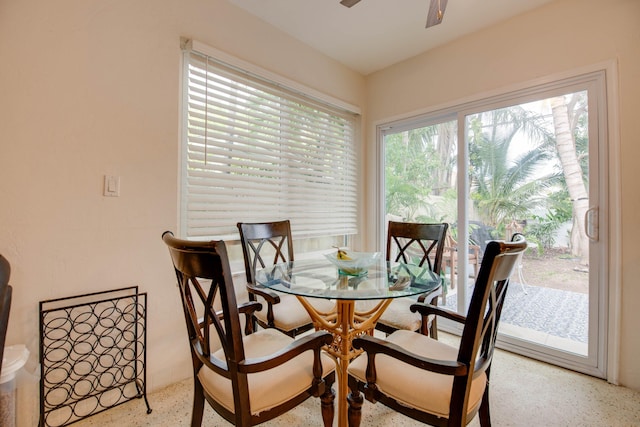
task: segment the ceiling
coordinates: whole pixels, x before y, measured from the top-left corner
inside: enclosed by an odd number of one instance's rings
[[[350,9],[341,5],[339,0],[226,0],[354,70],[366,75],[514,16],[536,8],[553,0],[449,0],[442,23],[426,29],[425,25],[430,0],[362,0]]]

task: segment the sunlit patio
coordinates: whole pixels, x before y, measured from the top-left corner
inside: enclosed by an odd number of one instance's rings
[[[562,350],[583,355],[587,355],[588,331],[588,313],[587,274],[579,269],[575,261],[570,258],[549,254],[545,256],[527,256],[517,274],[512,277],[501,319],[500,333]],[[458,288],[447,289],[445,306],[455,310],[458,294]],[[471,276],[468,282],[467,296],[471,295],[474,280]]]

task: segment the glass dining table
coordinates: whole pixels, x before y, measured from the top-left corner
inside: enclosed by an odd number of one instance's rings
[[[365,334],[373,334],[376,323],[384,311],[395,298],[412,296],[433,291],[440,286],[440,277],[427,268],[411,264],[397,263],[379,260],[356,275],[346,275],[339,272],[338,267],[323,257],[306,260],[298,260],[267,267],[256,272],[256,285],[276,291],[295,295],[308,312],[316,329],[329,331],[334,337],[333,342],[325,350],[334,358],[337,367],[338,401],[338,427],[346,427],[348,422],[347,416],[348,368],[350,361],[362,352],[352,347],[353,338]],[[336,302],[331,311],[320,311],[309,301],[314,298],[327,299]]]

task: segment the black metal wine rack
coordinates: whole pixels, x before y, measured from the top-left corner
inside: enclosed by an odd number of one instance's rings
[[[151,410],[146,394],[146,293],[138,293],[138,286],[130,287],[57,299],[40,301],[40,361],[41,371],[40,394],[40,427],[60,427],[68,425],[136,398],[144,398],[148,414]]]

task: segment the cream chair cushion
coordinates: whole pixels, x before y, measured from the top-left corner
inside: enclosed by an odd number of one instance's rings
[[[382,392],[407,406],[442,417],[448,418],[453,377],[422,370],[385,355],[380,354],[376,356],[377,386]],[[434,359],[456,361],[458,349],[415,332],[399,330],[387,336],[387,341],[394,343],[415,354]],[[486,377],[484,373],[474,380],[471,387],[468,412],[474,410],[481,402],[486,383]],[[363,354],[350,364],[349,374],[366,383],[365,372],[368,358]]]
[[[277,293],[280,297],[280,303],[273,305],[274,317],[274,324],[275,328],[285,331],[290,331],[310,323],[311,319],[308,313],[295,295],[282,293]],[[336,303],[329,300],[314,298],[309,298],[308,301],[320,311],[325,312],[331,311]],[[268,305],[260,298],[257,299],[262,303],[262,309],[255,312],[255,316],[262,322],[267,323],[267,313]]]
[[[410,311],[410,306],[417,303],[417,300],[405,297],[403,298],[398,298],[393,300],[383,313],[378,321],[378,322],[392,327],[396,329],[404,329],[412,331],[416,331],[420,329],[422,322],[422,317],[420,313],[414,313]]]
[[[289,400],[294,396],[309,388],[313,380],[313,351],[308,351],[275,368],[262,372],[249,374],[248,379],[251,413],[255,415]],[[248,359],[266,356],[278,351],[295,340],[275,329],[265,329],[249,335],[244,338],[245,357]],[[203,366],[197,374],[203,387],[210,396],[230,411],[234,413],[234,407],[231,381]],[[323,352],[321,356],[323,371],[323,377],[335,369],[335,362]],[[226,363],[224,354],[222,350],[218,350],[212,356]]]

